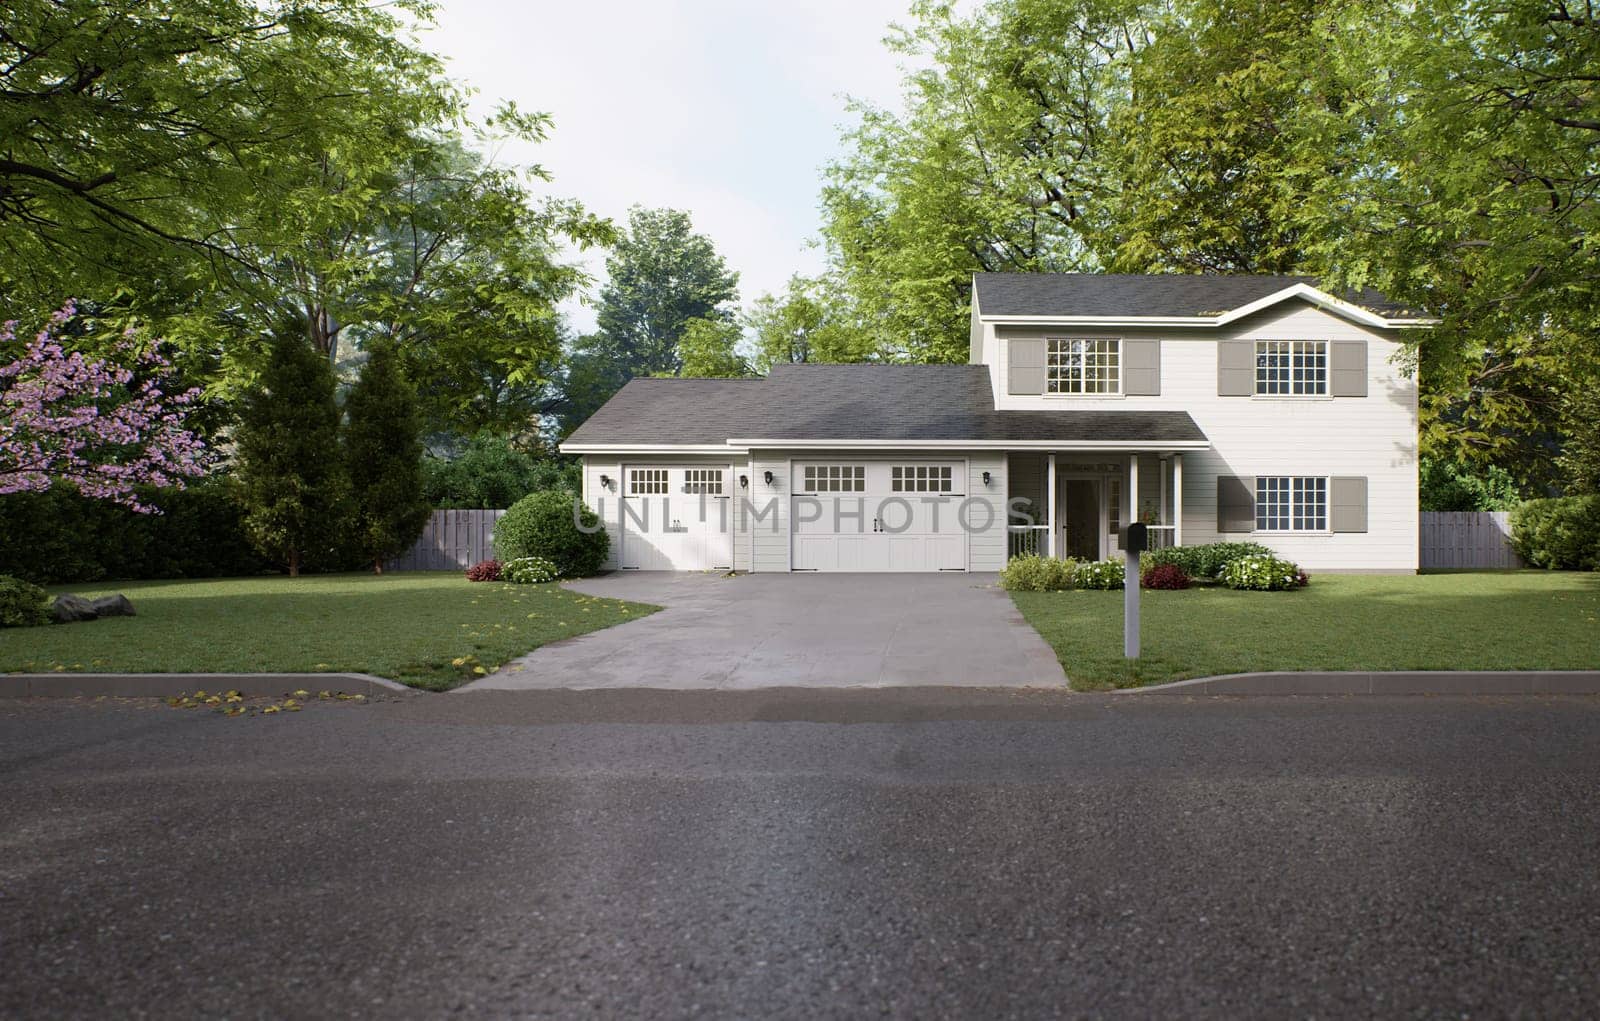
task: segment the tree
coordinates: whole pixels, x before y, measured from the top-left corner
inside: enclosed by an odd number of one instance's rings
[[[743,335],[738,323],[712,318],[692,319],[685,325],[677,346],[682,363],[679,375],[687,377],[740,377],[748,375],[748,365],[736,349]]]
[[[826,294],[822,282],[795,275],[789,281],[782,296],[764,294],[753,303],[746,317],[746,324],[754,335],[754,369],[764,375],[776,364],[795,363],[834,363],[872,360],[876,354],[864,332],[842,319],[836,306]]]
[[[349,485],[339,444],[340,412],[335,400],[335,377],[327,359],[308,344],[295,326],[287,323],[269,336],[267,358],[258,381],[240,402],[234,469],[247,534],[263,556],[284,566],[291,577],[297,577],[304,567],[333,560],[347,521]]]
[[[346,400],[345,458],[353,499],[352,540],[370,560],[375,573],[382,573],[383,561],[403,553],[418,538],[432,510],[423,493],[422,444],[415,391],[402,376],[395,351],[386,344],[379,344],[372,350]]]
[[[591,340],[593,350],[621,368],[627,377],[679,373],[683,360],[678,344],[689,321],[699,319],[732,320],[731,303],[737,301],[738,273],[729,270],[709,239],[693,231],[688,213],[669,209],[652,210],[636,207],[630,211],[628,228],[607,260],[608,281],[601,290],[597,315],[598,332]]]
[[[155,510],[138,495],[138,485],[183,488],[187,479],[203,476],[208,455],[201,441],[185,427],[186,419],[201,395],[198,387],[171,394],[165,392],[174,371],[157,344],[141,349],[130,331],[114,344],[108,357],[92,358],[66,348],[87,326],[76,319],[76,306],[69,301],[12,361],[0,361],[0,493],[43,492],[63,482],[89,498],[108,500],[141,513]],[[16,321],[0,323],[0,360],[9,356],[16,340]]]
[[[1566,441],[1558,462],[1564,489],[1568,495],[1600,495],[1600,389],[1590,388],[1571,395],[1563,409]]]

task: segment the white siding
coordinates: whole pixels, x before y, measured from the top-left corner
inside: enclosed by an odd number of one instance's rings
[[[966,519],[969,529],[967,570],[985,572],[1002,570],[1007,557],[1006,502],[1009,484],[1006,453],[999,451],[970,453],[968,463],[969,477]],[[991,472],[991,480],[986,486],[982,476],[985,471]],[[988,506],[987,514],[973,501],[980,501]]]
[[[585,455],[582,460],[582,496],[585,504],[598,513],[606,527],[610,540],[609,552],[602,568],[608,570],[616,570],[620,531],[620,463],[614,458]],[[611,480],[611,488],[603,488],[599,480],[602,474]]]
[[[1096,398],[1007,395],[1007,337],[1082,332],[1084,328],[1044,329],[984,325],[981,349],[991,369],[997,406],[1004,409],[1107,408],[1125,410],[1187,410],[1212,443],[1212,450],[1184,453],[1184,544],[1249,539],[1262,542],[1312,570],[1416,570],[1418,557],[1417,385],[1394,361],[1402,349],[1398,332],[1370,329],[1298,300],[1281,305],[1222,329],[1125,329],[1110,331],[1125,338],[1161,339],[1161,396]],[[1220,475],[1254,476],[1275,474],[1358,475],[1368,478],[1368,532],[1327,535],[1219,535],[1216,530],[1216,478]],[[1218,397],[1216,341],[1225,339],[1287,339],[1366,340],[1368,347],[1368,397],[1322,399]],[[1140,505],[1159,499],[1155,454],[1141,454]]]
[[[681,456],[655,454],[618,457],[611,455],[585,455],[582,460],[582,495],[586,504],[598,513],[606,527],[611,540],[610,551],[603,568],[615,571],[621,531],[620,527],[622,474],[624,465],[704,465],[733,468],[728,483],[735,511],[734,570],[748,570],[750,548],[738,510],[742,505],[738,476],[748,472],[748,461],[743,453],[731,454],[726,458],[714,458],[703,455]],[[603,488],[598,480],[601,475],[607,475],[612,481],[610,488]],[[752,479],[751,491],[758,489],[756,481]]]
[[[790,570],[790,536],[789,513],[790,495],[790,457],[785,453],[757,452],[751,455],[751,473],[750,502],[757,512],[751,516],[749,541],[753,551],[750,569],[755,572],[786,571]],[[764,472],[772,472],[772,481],[770,486],[763,477]]]

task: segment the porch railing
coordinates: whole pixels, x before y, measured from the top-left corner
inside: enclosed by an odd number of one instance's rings
[[[1011,525],[1007,527],[1008,535],[1008,558],[1024,555],[1042,555],[1046,552],[1048,525]]]

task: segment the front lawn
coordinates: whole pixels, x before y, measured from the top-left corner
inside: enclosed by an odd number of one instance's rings
[[[85,595],[126,592],[138,615],[64,625],[0,630],[0,672],[365,672],[431,690],[446,690],[544,644],[611,626],[656,611],[657,607],[586,596],[549,584],[469,583],[458,573],[417,572],[383,575],[349,575],[107,583],[52,588],[52,594],[70,590]]]
[[[1320,575],[1306,589],[1287,592],[1243,592],[1214,587],[1142,592],[1142,658],[1132,667],[1122,657],[1122,591],[1011,592],[1025,618],[1054,649],[1075,689],[1086,690],[1126,687],[1218,674],[1279,670],[1536,669],[1600,669],[1600,575],[1590,573],[1523,571],[1390,576]]]

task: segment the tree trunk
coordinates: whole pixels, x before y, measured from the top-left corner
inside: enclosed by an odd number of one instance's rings
[[[299,577],[300,559],[300,554],[298,550],[292,549],[288,552],[288,559],[289,577],[294,578]]]
[[[382,560],[381,559],[375,559],[373,563],[373,571],[375,575],[381,575],[383,572]]]

